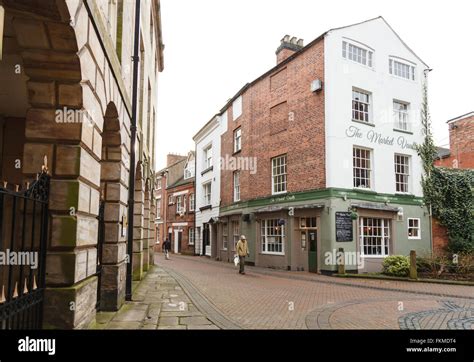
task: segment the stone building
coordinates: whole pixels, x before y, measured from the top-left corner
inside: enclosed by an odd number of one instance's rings
[[[139,280],[152,262],[154,200],[150,178],[153,173],[158,73],[163,70],[163,51],[159,1],[142,0],[140,25],[140,48],[136,164],[130,165],[130,129],[132,109],[133,66],[132,61],[134,37],[135,2],[120,0],[0,0],[4,20],[0,72],[0,139],[2,143],[0,158],[0,179],[17,184],[33,179],[40,170],[46,155],[50,176],[49,219],[43,323],[43,327],[66,329],[87,327],[94,318],[98,299],[102,310],[116,310],[124,303],[127,259],[127,219],[130,167],[136,169],[133,246],[133,278]],[[104,236],[98,257],[98,231],[103,221]],[[105,206],[103,220],[98,219],[101,203]],[[15,160],[20,160],[21,167],[15,167]],[[98,262],[103,268],[98,276]]]
[[[385,256],[398,254],[407,255],[412,248],[420,253],[431,250],[428,212],[422,202],[421,176],[422,166],[413,144],[423,141],[419,111],[422,100],[422,90],[428,67],[401,39],[382,17],[360,23],[329,30],[305,46],[300,38],[285,36],[277,50],[276,65],[258,78],[244,86],[217,115],[227,119],[227,130],[221,137],[221,157],[235,160],[221,169],[221,176],[218,248],[221,259],[230,259],[233,252],[228,246],[230,240],[246,234],[251,251],[248,263],[275,268],[330,273],[337,270],[337,250],[343,247],[346,257],[346,269],[355,272],[378,271]]]

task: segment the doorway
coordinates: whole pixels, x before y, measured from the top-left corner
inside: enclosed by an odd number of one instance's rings
[[[181,253],[182,232],[182,230],[174,230],[175,235],[174,240],[174,253],[176,254]]]
[[[210,248],[210,227],[209,223],[205,223],[204,225],[203,223],[203,252],[202,250],[203,255],[210,256],[211,251]]]
[[[308,266],[309,272],[317,273],[318,269],[318,263],[317,242],[317,229],[306,230],[306,237],[308,241],[309,245],[308,256]]]

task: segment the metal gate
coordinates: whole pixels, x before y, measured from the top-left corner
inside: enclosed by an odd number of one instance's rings
[[[0,329],[36,329],[41,328],[45,282],[46,257],[48,230],[48,209],[50,177],[45,170],[37,176],[37,180],[30,185],[23,191],[19,191],[17,186],[12,190],[5,182],[0,189]]]

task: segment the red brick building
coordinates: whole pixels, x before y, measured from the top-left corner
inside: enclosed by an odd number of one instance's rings
[[[168,208],[168,199],[167,188],[169,184],[174,184],[181,178],[183,165],[187,158],[186,156],[175,154],[168,154],[167,157],[166,167],[160,170],[155,173],[155,190],[154,192],[156,209],[155,212],[156,217],[155,220],[155,251],[162,251],[163,242],[167,236],[166,224]]]
[[[441,166],[451,168],[462,168],[460,169],[474,168],[474,111],[447,121],[449,128],[449,135],[450,145],[449,149],[445,149],[439,148],[438,153],[438,158],[435,162],[435,166]]]
[[[406,255],[413,249],[420,251],[430,249],[430,223],[422,204],[421,176],[422,167],[414,145],[422,141],[421,135],[412,131],[421,125],[419,117],[414,111],[421,106],[422,85],[426,78],[428,66],[406,46],[382,17],[357,24],[329,30],[305,46],[300,38],[285,36],[276,52],[276,65],[261,76],[244,86],[218,113],[219,121],[225,122],[227,130],[222,134],[220,147],[221,167],[220,207],[217,238],[211,238],[211,256],[229,262],[235,252],[232,246],[242,233],[246,236],[251,252],[246,262],[260,266],[292,270],[308,270],[312,272],[335,272],[336,264],[330,257],[339,247],[363,261],[346,265],[346,270],[367,272],[379,270],[384,257],[391,255]],[[393,119],[386,120],[386,108],[393,109]],[[203,182],[203,195],[212,194]],[[198,168],[196,173],[207,172]]]
[[[465,169],[470,169],[474,168],[474,111],[447,121],[449,128],[450,149],[438,147],[438,156],[435,161],[435,165],[441,167]],[[442,252],[448,243],[448,238],[446,228],[440,225],[438,220],[434,219],[432,227],[433,229],[433,250],[436,252]]]
[[[195,164],[195,156],[194,152],[189,152],[188,156],[184,158],[181,157],[176,163],[167,168],[166,172],[167,178],[166,190],[162,196],[162,210],[166,210],[161,228],[161,240],[168,238],[171,242],[171,251],[174,253],[194,255],[195,229],[194,230],[195,190],[194,174]]]

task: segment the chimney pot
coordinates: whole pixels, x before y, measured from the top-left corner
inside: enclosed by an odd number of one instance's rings
[[[289,35],[285,35],[281,40],[281,44],[279,48],[278,48],[276,52],[277,58],[277,64],[281,63],[283,61],[296,52],[302,48],[303,48],[303,39],[300,39],[296,37],[292,37]]]

